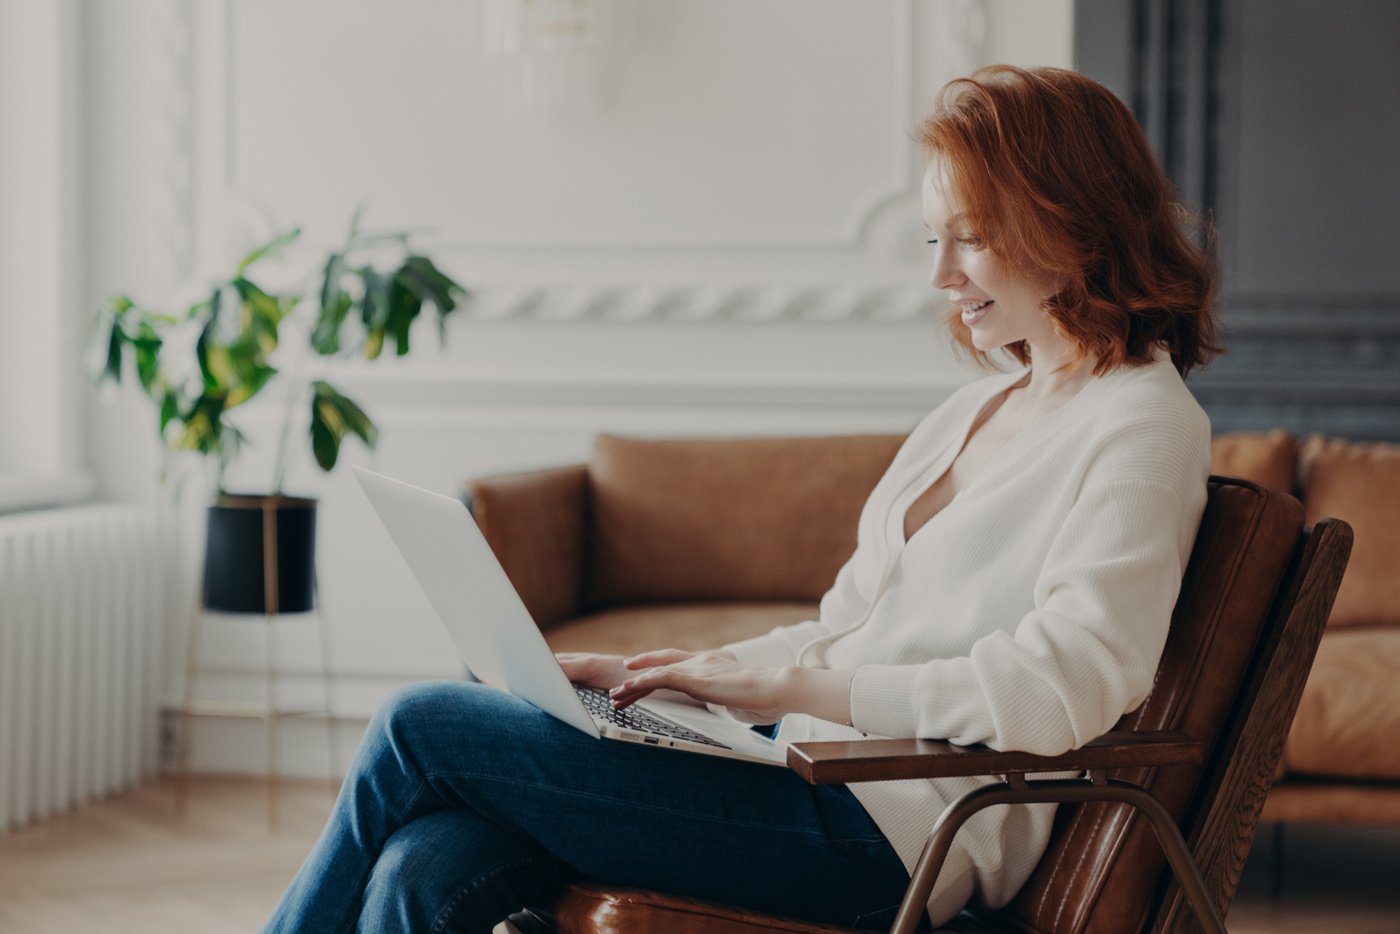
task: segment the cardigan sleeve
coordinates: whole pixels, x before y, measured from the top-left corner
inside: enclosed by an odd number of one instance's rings
[[[1014,628],[994,631],[974,642],[968,655],[913,665],[863,665],[856,670],[851,691],[853,725],[862,732],[887,736],[918,736],[1044,754],[1060,754],[1104,733],[1148,694],[1165,640],[1185,564],[1205,505],[1208,456],[1189,444],[1170,453],[1175,469],[1123,470],[1122,462],[1089,471],[1084,485],[1055,536],[1034,588],[1034,608]],[[1132,455],[1140,463],[1154,463],[1139,447]]]

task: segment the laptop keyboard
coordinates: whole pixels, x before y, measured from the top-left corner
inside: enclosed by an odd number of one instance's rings
[[[579,697],[595,720],[601,720],[618,727],[644,733],[649,733],[721,748],[731,748],[726,745],[666,719],[634,706],[619,710],[612,707],[611,700],[606,691],[575,685]]]

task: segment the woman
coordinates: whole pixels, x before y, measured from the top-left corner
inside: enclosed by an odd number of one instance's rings
[[[627,660],[586,654],[560,658],[572,680],[610,689],[619,707],[659,689],[676,689],[752,723],[780,723],[779,742],[915,735],[1048,754],[1064,752],[1106,731],[1149,690],[1207,493],[1209,424],[1181,377],[1214,353],[1210,265],[1179,227],[1168,184],[1127,109],[1101,86],[1071,72],[993,67],[947,85],[918,135],[929,161],[922,192],[936,288],[949,292],[953,337],[980,361],[1004,350],[1021,366],[961,388],[914,430],[862,511],[856,551],[821,602],[819,618],[707,653],[660,650]],[[945,804],[980,781],[972,778],[812,788],[784,769],[597,741],[505,694],[470,683],[435,683],[408,689],[389,702],[374,718],[324,834],[281,903],[268,930],[484,931],[520,907],[545,902],[563,881],[577,876],[646,887],[830,923],[875,927],[890,923],[928,830]],[[1021,806],[983,812],[961,832],[927,907],[938,924],[973,898],[995,906],[1012,899],[1047,845],[1054,806]]]

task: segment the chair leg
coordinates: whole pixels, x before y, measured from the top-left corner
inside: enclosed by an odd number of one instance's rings
[[[891,930],[892,934],[912,934],[916,929],[957,832],[970,817],[987,807],[1002,804],[1058,803],[1108,801],[1125,803],[1143,812],[1149,821],[1187,901],[1204,930],[1213,934],[1226,934],[1224,926],[1175,823],[1159,801],[1139,786],[1117,780],[1056,779],[992,784],[968,792],[946,808],[933,827]]]

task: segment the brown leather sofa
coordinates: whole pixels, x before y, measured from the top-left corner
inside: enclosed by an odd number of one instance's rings
[[[1326,515],[1348,520],[1355,532],[1354,549],[1284,749],[1282,764],[1261,819],[1280,825],[1301,822],[1400,825],[1400,445],[1356,442],[1316,436],[1300,441],[1283,432],[1219,436],[1213,444],[1214,472],[1242,476],[1295,494],[1303,501],[1308,524]]]
[[[626,654],[662,646],[708,648],[814,616],[821,597],[852,550],[859,509],[903,440],[898,436],[645,440],[601,436],[590,464],[473,481],[469,486],[474,512],[489,542],[555,651],[585,650]],[[1283,432],[1218,436],[1213,445],[1214,473],[1240,476],[1300,496],[1308,524],[1325,515],[1347,520],[1356,531],[1353,555],[1285,748],[1281,769],[1262,818],[1268,822],[1400,823],[1400,447],[1311,438],[1301,444]]]

